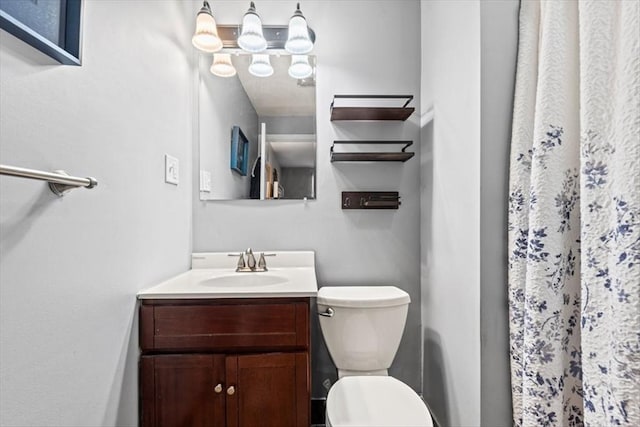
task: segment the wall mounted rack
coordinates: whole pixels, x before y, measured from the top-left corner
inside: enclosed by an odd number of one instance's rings
[[[366,120],[385,121],[405,121],[415,111],[415,107],[407,107],[413,98],[413,95],[335,95],[331,105],[331,121],[362,121]],[[343,100],[350,100],[347,105],[336,105],[343,102]],[[395,102],[405,100],[397,105],[393,105]]]
[[[334,142],[330,150],[331,162],[362,162],[371,161],[378,162],[382,161],[387,162],[405,162],[414,156],[416,153],[404,151],[412,145],[414,141],[379,141],[357,140],[340,140]],[[355,152],[351,151],[347,152],[336,152],[334,149],[337,144],[384,145],[403,145],[400,152],[388,152],[384,151],[366,152]]]
[[[342,191],[342,209],[397,209],[401,203],[399,193],[395,191]]]

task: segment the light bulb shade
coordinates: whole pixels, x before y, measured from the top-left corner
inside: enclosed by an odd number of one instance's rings
[[[308,27],[305,19],[300,10],[299,3],[298,3],[296,11],[289,21],[288,32],[288,37],[285,46],[285,50],[293,54],[305,54],[310,52],[313,48],[313,43],[310,37]]]
[[[219,53],[213,55],[213,61],[212,65],[210,69],[211,73],[217,76],[222,77],[231,77],[236,75],[236,70],[231,61],[231,55],[227,53]]]
[[[304,79],[309,77],[313,74],[313,70],[311,66],[307,55],[292,55],[291,65],[288,70],[288,74],[293,78],[298,79]]]
[[[248,69],[251,74],[258,77],[267,77],[271,76],[274,72],[273,68],[270,63],[269,54],[254,54],[252,57],[252,62]]]
[[[244,50],[253,53],[264,51],[267,47],[267,42],[263,34],[262,23],[260,18],[256,12],[255,7],[253,2],[251,2],[250,8],[243,18],[241,35],[239,36],[237,41],[239,46]]]
[[[198,49],[207,52],[215,52],[223,48],[223,44],[217,32],[216,23],[211,13],[208,3],[204,2],[202,9],[198,13],[196,21],[196,29],[191,43]]]

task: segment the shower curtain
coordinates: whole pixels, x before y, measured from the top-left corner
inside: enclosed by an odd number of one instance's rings
[[[511,368],[514,426],[640,426],[640,417],[640,3],[636,0],[613,0],[549,1],[522,0],[511,154],[509,197],[509,301]]]

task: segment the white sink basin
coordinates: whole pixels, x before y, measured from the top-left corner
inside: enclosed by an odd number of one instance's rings
[[[246,273],[236,273],[233,275],[226,275],[215,277],[201,281],[200,283],[202,286],[221,287],[266,287],[270,286],[281,285],[287,282],[288,278],[281,276],[271,274],[267,272],[253,273]]]
[[[236,272],[237,255],[229,257],[229,253],[193,253],[192,258],[192,269],[150,288],[140,291],[137,295],[139,299],[182,299],[205,298],[261,298],[284,297],[316,297],[318,288],[315,271],[315,254],[311,251],[290,251],[276,252],[268,251],[276,255],[267,259],[267,272]]]

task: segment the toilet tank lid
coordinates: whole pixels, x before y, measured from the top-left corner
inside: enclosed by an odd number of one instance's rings
[[[337,307],[357,307],[364,308],[389,307],[410,304],[410,296],[404,291],[394,286],[327,286],[319,289],[317,296],[317,303]]]

